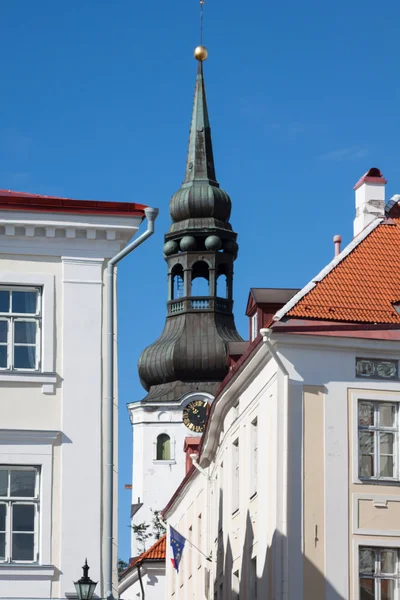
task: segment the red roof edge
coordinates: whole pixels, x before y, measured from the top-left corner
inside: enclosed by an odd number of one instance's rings
[[[124,216],[144,216],[144,211],[146,205],[134,203],[109,201],[87,200],[75,200],[70,198],[66,198],[53,196],[48,196],[5,190],[0,190],[0,210],[43,212],[62,213],[93,214]]]

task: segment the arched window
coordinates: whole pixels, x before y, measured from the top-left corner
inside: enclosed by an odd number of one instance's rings
[[[183,268],[181,264],[175,265],[172,271],[172,283],[171,298],[172,300],[182,298],[184,295],[184,279]]]
[[[198,261],[193,265],[192,270],[192,287],[191,296],[209,296],[209,271],[208,264],[203,261]]]
[[[217,272],[216,291],[216,296],[222,298],[228,298],[229,293],[228,292],[228,269],[226,265],[219,265]]]
[[[166,434],[160,434],[157,438],[157,460],[170,460],[171,456],[171,450],[170,437]]]

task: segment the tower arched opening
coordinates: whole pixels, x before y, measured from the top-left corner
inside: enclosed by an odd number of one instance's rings
[[[208,264],[204,261],[198,261],[192,265],[191,286],[191,296],[210,296],[209,283],[209,268]]]
[[[222,298],[229,298],[229,283],[227,265],[220,265],[217,270],[216,289],[216,296]]]
[[[182,298],[184,295],[184,274],[182,265],[179,264],[174,266],[171,272],[171,300]]]

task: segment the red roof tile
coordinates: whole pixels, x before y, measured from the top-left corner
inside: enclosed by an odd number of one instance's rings
[[[129,566],[129,569],[134,566],[136,566],[147,560],[165,560],[166,556],[166,533],[150,548],[132,561]]]
[[[285,316],[364,323],[385,323],[400,324],[400,317],[393,305],[400,301],[400,209],[396,204],[390,212],[390,219],[383,221],[374,229],[320,281],[287,312]]]

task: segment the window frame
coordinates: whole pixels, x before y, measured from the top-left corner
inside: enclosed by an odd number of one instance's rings
[[[240,509],[240,441],[238,436],[232,443],[232,458],[231,462],[232,480],[232,496],[231,494],[232,510],[231,508],[232,515],[236,515]]]
[[[251,317],[251,342],[253,342],[257,337],[259,332],[258,331],[258,311],[257,308],[255,312]]]
[[[42,359],[41,355],[42,347],[42,322],[43,290],[42,286],[14,285],[0,283],[0,291],[6,291],[11,293],[16,292],[36,292],[36,307],[34,313],[23,313],[13,312],[12,307],[12,295],[10,301],[11,306],[9,312],[0,312],[0,321],[8,323],[7,334],[7,343],[1,343],[1,346],[6,346],[7,350],[7,363],[6,367],[0,367],[0,372],[9,372],[13,373],[24,372],[37,372],[41,370]],[[34,322],[36,325],[36,337],[35,344],[15,343],[15,324],[19,322]],[[35,347],[35,368],[21,367],[15,367],[15,347]]]
[[[175,447],[176,441],[174,436],[171,431],[168,431],[167,428],[163,428],[156,431],[153,436],[153,464],[158,465],[169,465],[176,464],[175,453]],[[160,435],[166,434],[170,439],[170,459],[157,459],[157,442]]]
[[[250,483],[249,487],[250,491],[250,500],[257,495],[258,487],[258,416],[255,416],[250,423]]]
[[[360,600],[360,563],[359,559],[360,553],[360,549],[363,548],[373,549],[378,551],[387,550],[393,550],[397,552],[397,576],[392,578],[390,577],[384,577],[379,579],[395,579],[396,583],[395,588],[395,600],[398,600],[400,596],[399,584],[400,580],[400,544],[398,540],[382,540],[384,539],[376,540],[377,539],[372,540],[368,537],[363,539],[354,540],[353,545],[353,562],[354,566],[353,593],[354,600]],[[378,579],[375,574],[368,578]],[[377,598],[381,597],[378,594]]]
[[[157,438],[156,447],[156,460],[157,462],[164,461],[170,461],[171,459],[171,436],[164,432],[158,434]],[[159,450],[161,446],[158,445],[162,443],[163,444],[161,454],[167,453],[164,445],[168,443],[168,457],[164,458],[159,458]],[[160,439],[162,436],[163,440],[161,441]]]
[[[399,434],[400,416],[400,393],[393,391],[381,392],[374,390],[352,390],[351,394],[352,446],[352,483],[371,485],[392,485],[400,481],[400,446],[399,442],[400,438]],[[386,402],[396,406],[397,420],[397,432],[395,442],[396,449],[395,452],[395,460],[398,466],[397,477],[389,478],[391,477],[360,477],[359,472],[360,463],[359,440],[358,407],[360,401],[369,402]]]
[[[380,418],[380,407],[385,403],[378,400],[370,400],[360,399],[358,402],[358,409],[361,403],[370,404],[373,406],[373,412],[374,420],[373,425],[361,425],[358,421],[358,436],[363,432],[373,434],[374,450],[372,455],[374,459],[374,474],[370,476],[361,475],[360,469],[361,467],[361,458],[363,455],[361,452],[360,440],[358,440],[359,457],[358,458],[358,473],[359,479],[365,481],[378,480],[399,481],[399,450],[398,446],[399,426],[399,405],[395,402],[386,402],[390,406],[395,406],[394,426],[390,427],[381,425]],[[380,449],[380,439],[382,434],[388,434],[393,435],[393,476],[380,476],[381,464],[381,459],[382,453]]]
[[[26,465],[0,464],[0,471],[33,471],[36,473],[35,482],[35,491],[33,497],[13,496],[0,496],[0,505],[6,505],[6,524],[5,539],[6,543],[5,560],[0,559],[0,565],[4,566],[11,565],[34,565],[39,564],[40,557],[39,554],[40,528],[41,476],[41,467],[38,465]],[[14,532],[12,528],[12,523],[13,507],[17,505],[34,506],[34,525],[33,538],[34,542],[33,549],[33,560],[15,560],[12,558],[13,548],[13,538]],[[8,481],[8,486],[10,485],[10,481]],[[26,532],[17,532],[21,534]]]

